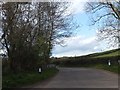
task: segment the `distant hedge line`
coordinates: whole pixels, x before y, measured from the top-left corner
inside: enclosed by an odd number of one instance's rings
[[[118,64],[118,60],[120,60],[120,59],[117,55],[117,57],[106,57],[94,58],[90,57],[92,58],[85,57],[87,58],[83,57],[81,58],[77,57],[65,58],[67,59],[57,61],[57,60],[52,63],[54,63],[58,65],[65,66],[83,66],[88,65],[101,64],[108,64],[109,59],[112,65],[113,64]]]

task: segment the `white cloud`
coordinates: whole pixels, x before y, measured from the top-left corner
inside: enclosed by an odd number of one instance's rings
[[[101,51],[102,47],[100,45],[96,40],[96,37],[89,37],[87,38],[83,36],[78,36],[74,37],[70,37],[66,39],[64,39],[66,43],[67,46],[65,47],[61,47],[60,45],[56,45],[53,50],[53,56],[61,57],[64,56],[78,56],[87,54]]]
[[[68,9],[67,10],[68,15],[70,13],[75,14],[84,12],[85,4],[88,0],[72,0],[68,1],[71,2],[71,3]]]

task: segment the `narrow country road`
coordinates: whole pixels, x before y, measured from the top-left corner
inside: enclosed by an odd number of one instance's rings
[[[56,76],[48,80],[41,83],[40,83],[35,84],[27,87],[31,88],[118,88],[118,75],[107,71],[95,69],[89,68],[59,68],[60,71],[59,72]]]

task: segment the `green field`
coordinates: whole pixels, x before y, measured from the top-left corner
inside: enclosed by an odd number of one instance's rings
[[[105,52],[99,53],[96,55],[97,54],[93,54],[93,57],[97,58],[104,57],[116,57],[120,56],[120,49],[116,49],[114,50],[107,51]]]

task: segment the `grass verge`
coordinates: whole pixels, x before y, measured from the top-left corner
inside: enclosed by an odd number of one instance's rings
[[[92,67],[94,67],[94,68],[106,70],[114,73],[120,74],[120,69],[119,68],[120,66],[116,65],[113,65],[109,66],[105,64],[99,64]]]
[[[59,70],[55,68],[52,68],[48,69],[42,72],[41,74],[37,72],[24,73],[14,74],[7,75],[3,76],[2,85],[3,90],[4,88],[8,88],[19,87],[25,85],[29,85],[34,83],[39,82],[43,80],[47,79],[55,75],[58,71]]]

